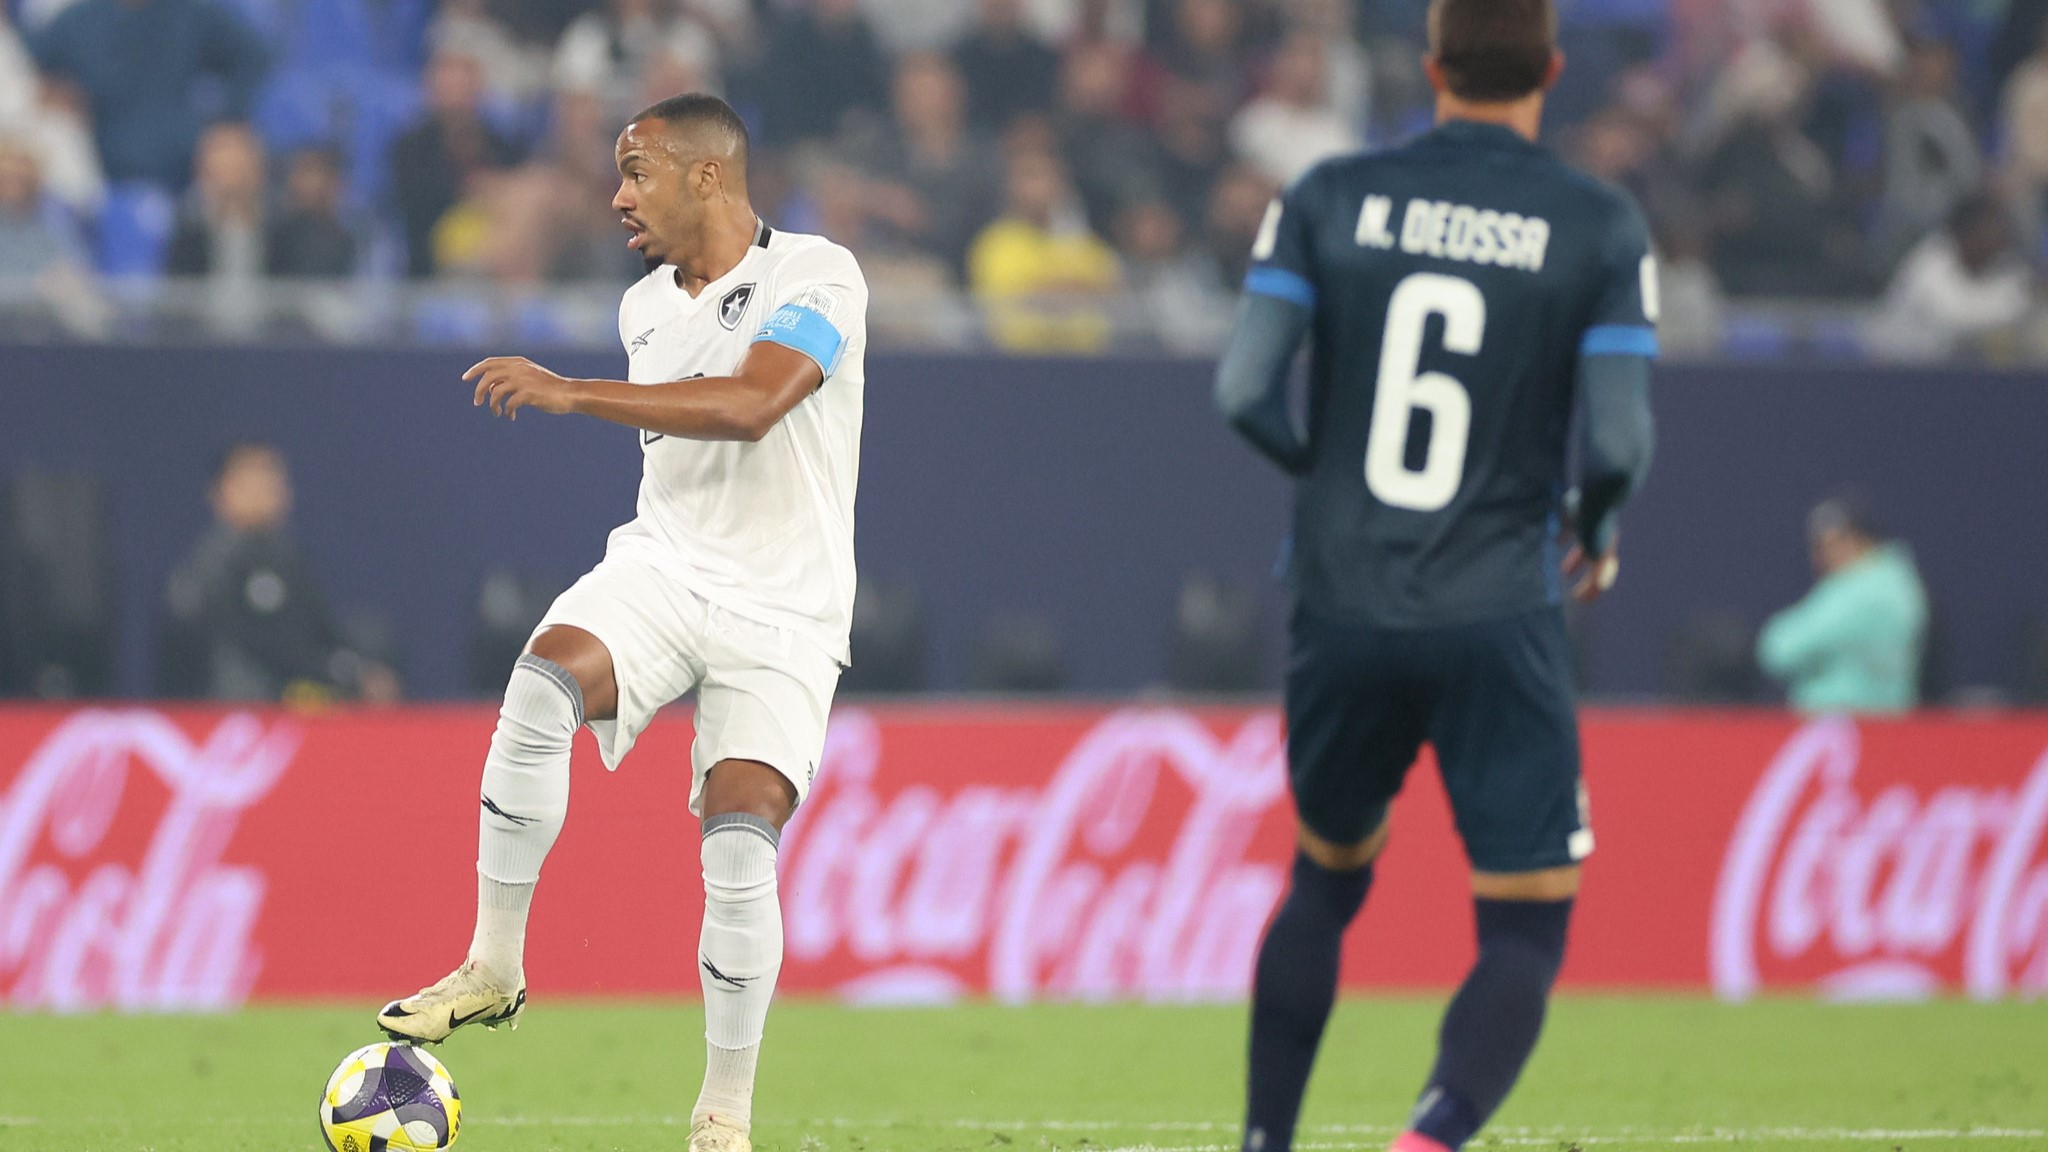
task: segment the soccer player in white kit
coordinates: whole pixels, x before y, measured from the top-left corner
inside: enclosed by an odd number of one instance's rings
[[[847,653],[854,584],[853,515],[863,405],[866,285],[851,253],[821,238],[774,231],[754,213],[746,193],[747,131],[734,110],[713,95],[689,94],[660,102],[635,117],[616,143],[621,186],[613,202],[637,250],[656,268],[623,296],[619,332],[629,357],[629,381],[568,380],[520,357],[493,357],[469,369],[476,403],[512,419],[521,409],[584,414],[637,429],[644,463],[635,519],[612,532],[603,561],[554,602],[513,671],[482,776],[476,931],[465,962],[449,977],[380,1011],[378,1025],[395,1038],[435,1042],[467,1023],[515,1025],[526,1003],[522,949],[528,911],[542,863],[567,813],[571,739],[580,725],[593,729],[606,767],[615,769],[662,704],[697,691],[691,810],[701,816],[705,907],[698,965],[705,998],[708,1063],[688,1142],[693,1152],[746,1152],[757,1054],[783,948],[775,859],[780,830],[808,791],[823,749],[829,705]]]

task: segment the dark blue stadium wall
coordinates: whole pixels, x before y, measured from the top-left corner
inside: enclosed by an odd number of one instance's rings
[[[457,353],[308,350],[89,349],[0,347],[0,472],[96,470],[109,480],[123,592],[122,688],[144,693],[164,575],[205,524],[204,488],[212,458],[233,437],[264,437],[288,452],[298,489],[297,525],[339,605],[382,608],[399,626],[413,690],[428,697],[462,693],[478,582],[487,569],[509,565],[568,580],[599,558],[607,530],[631,514],[639,457],[629,433],[593,422],[531,415],[510,426],[473,409],[459,375],[473,357]],[[1286,485],[1221,428],[1209,404],[1206,364],[1157,360],[1043,361],[893,356],[872,359],[859,514],[860,563],[873,575],[915,582],[928,606],[935,687],[965,687],[972,644],[992,618],[1020,613],[1050,618],[1063,638],[1079,691],[1126,691],[1162,680],[1175,591],[1188,571],[1265,584],[1286,525]],[[1807,580],[1801,521],[1810,502],[1841,483],[1854,484],[1917,550],[1948,625],[1958,681],[2002,684],[2014,675],[2022,617],[2048,610],[2048,496],[2040,444],[2048,429],[2048,378],[2024,375],[1726,367],[1665,369],[1658,383],[1659,454],[1651,486],[1626,519],[1624,581],[1590,623],[1594,689],[1619,695],[1657,691],[1669,636],[1688,613],[1721,608],[1755,619],[1800,594]],[[615,374],[618,356],[563,355],[550,362],[573,374]],[[1282,599],[1269,587],[1269,621],[1277,637]]]

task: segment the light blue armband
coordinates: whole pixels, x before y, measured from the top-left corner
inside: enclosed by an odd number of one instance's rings
[[[1314,308],[1316,297],[1315,287],[1306,278],[1287,269],[1270,266],[1252,268],[1245,279],[1244,289],[1247,293],[1269,296],[1289,301],[1310,309]]]
[[[1583,336],[1579,354],[1587,356],[1612,355],[1629,355],[1656,358],[1659,354],[1659,345],[1654,328],[1638,325],[1601,325],[1588,328]]]
[[[828,378],[837,367],[845,342],[843,335],[825,316],[812,309],[795,304],[785,304],[772,314],[754,336],[754,342],[769,341],[789,347],[814,360]]]

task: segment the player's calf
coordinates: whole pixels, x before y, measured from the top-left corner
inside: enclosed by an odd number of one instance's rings
[[[793,809],[793,791],[775,770],[754,762],[724,761],[713,767],[705,786],[702,855],[705,909],[700,941],[699,972],[705,1000],[707,1065],[702,1091],[693,1112],[692,1149],[743,1149],[750,1124],[755,1072],[767,1013],[782,962],[783,935],[776,867],[780,827]]]
[[[1283,1152],[1290,1147],[1307,1080],[1335,999],[1343,933],[1361,908],[1372,879],[1371,859],[1384,839],[1383,831],[1356,852],[1311,851],[1324,846],[1304,832],[1304,844],[1294,861],[1290,888],[1263,940],[1255,969],[1244,1152]],[[1331,869],[1316,858],[1357,864],[1346,870]]]
[[[1449,1006],[1441,1029],[1439,1057],[1407,1131],[1393,1146],[1397,1152],[1438,1152],[1460,1149],[1496,1111],[1516,1082],[1541,1032],[1550,992],[1564,958],[1572,900],[1495,899],[1481,896],[1475,900],[1479,954],[1475,965]]]

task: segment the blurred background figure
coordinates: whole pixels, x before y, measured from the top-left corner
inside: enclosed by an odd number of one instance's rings
[[[1025,24],[1024,0],[979,0],[979,22],[954,50],[954,61],[967,81],[969,117],[978,129],[1001,134],[1018,116],[1028,113],[1043,114],[1051,109],[1060,64],[1058,55],[1035,37]]]
[[[777,146],[788,146],[829,139],[850,119],[879,114],[887,99],[889,65],[857,0],[817,0],[809,5],[784,9],[770,26],[755,89],[762,140]]]
[[[1224,286],[1215,263],[1206,254],[1185,245],[1183,223],[1163,198],[1136,201],[1124,210],[1118,224],[1119,249],[1123,253],[1125,284],[1167,350],[1190,355],[1217,353],[1235,306],[1235,295]]]
[[[2038,245],[2042,239],[2044,218],[2048,218],[2048,34],[2041,34],[2034,52],[2019,63],[2002,89],[2000,111],[2003,122],[2001,150],[2005,163],[2004,175],[2013,197],[2016,213],[2029,245]]]
[[[89,124],[79,103],[77,90],[60,82],[46,82],[4,7],[0,5],[0,135],[11,136],[35,155],[42,173],[42,183],[47,193],[78,214],[96,213],[104,196],[104,176]]]
[[[598,10],[581,15],[567,27],[554,51],[551,76],[557,92],[589,92],[599,99],[602,117],[616,123],[652,102],[641,99],[642,75],[653,56],[665,53],[685,60],[696,76],[698,89],[721,91],[720,46],[710,27],[679,5],[679,0],[610,0]]]
[[[1887,538],[1855,497],[1843,496],[1823,501],[1808,515],[1807,538],[1817,582],[1803,599],[1768,619],[1757,639],[1757,659],[1767,675],[1784,685],[1790,705],[1805,712],[1900,712],[1916,707],[1929,615],[1928,599],[1908,546]]]
[[[284,458],[273,446],[258,442],[237,442],[223,452],[209,494],[215,522],[172,573],[166,591],[167,610],[159,642],[159,689],[167,695],[225,700],[285,700],[313,704],[342,694],[384,703],[398,698],[400,684],[390,668],[359,655],[345,644],[310,561],[288,531],[293,494]]]
[[[913,52],[898,63],[891,90],[892,119],[874,131],[854,135],[847,150],[868,180],[867,209],[896,241],[941,260],[957,281],[964,268],[968,246],[994,209],[1000,182],[1000,159],[989,138],[969,128],[967,87],[960,68],[945,55]]]
[[[408,270],[415,278],[436,272],[435,229],[483,174],[507,168],[518,158],[515,147],[482,119],[481,110],[483,67],[476,58],[463,52],[441,51],[428,62],[424,86],[426,115],[417,125],[394,141],[391,160],[395,197],[401,215]]]
[[[1894,277],[1868,335],[1872,349],[1884,358],[1906,361],[1935,361],[1964,354],[2012,356],[2018,327],[2033,311],[2034,276],[2020,252],[2004,205],[1992,194],[1979,192],[1952,208],[1946,227],[1920,241],[1906,257]]]
[[[36,155],[25,143],[0,134],[0,318],[14,310],[11,321],[0,320],[0,331],[10,330],[33,337],[44,334],[49,326],[79,336],[104,335],[108,317],[92,282],[90,257],[73,219],[43,189]]]
[[[1330,105],[1327,98],[1327,55],[1321,39],[1305,32],[1289,39],[1275,56],[1264,91],[1236,114],[1229,129],[1234,151],[1276,185],[1287,185],[1321,160],[1359,149],[1362,142],[1349,119]]]
[[[266,163],[262,144],[245,125],[224,123],[211,126],[200,139],[196,160],[194,182],[182,206],[171,242],[168,270],[171,275],[250,281],[262,276],[268,265],[266,250],[268,244]]]
[[[1885,122],[1885,160],[1880,251],[1895,258],[1914,242],[1943,223],[1957,204],[1982,186],[1986,173],[1976,136],[1960,105],[1954,48],[1939,40],[1920,40],[1911,46],[1897,96]]]
[[[1164,193],[1152,163],[1153,139],[1123,113],[1131,82],[1132,51],[1128,46],[1106,40],[1075,45],[1066,55],[1061,78],[1058,104],[1049,120],[1092,227],[1106,233],[1125,204]]]
[[[80,0],[64,8],[29,42],[39,64],[49,74],[77,86],[85,95],[106,175],[113,181],[142,181],[182,190],[190,174],[192,158],[202,127],[213,120],[246,118],[265,73],[268,54],[261,40],[240,16],[211,0]]]
[[[345,218],[341,199],[345,178],[339,154],[330,148],[313,148],[297,150],[289,159],[282,206],[272,215],[265,246],[266,273],[277,278],[324,279],[347,277],[355,271],[358,255],[355,233]]]
[[[1090,230],[1058,155],[1039,142],[1013,143],[1008,160],[1004,212],[974,240],[968,259],[971,288],[990,310],[990,335],[999,346],[1015,351],[1084,352],[1099,350],[1107,343],[1113,327],[1103,305],[1120,281],[1116,254]]]

